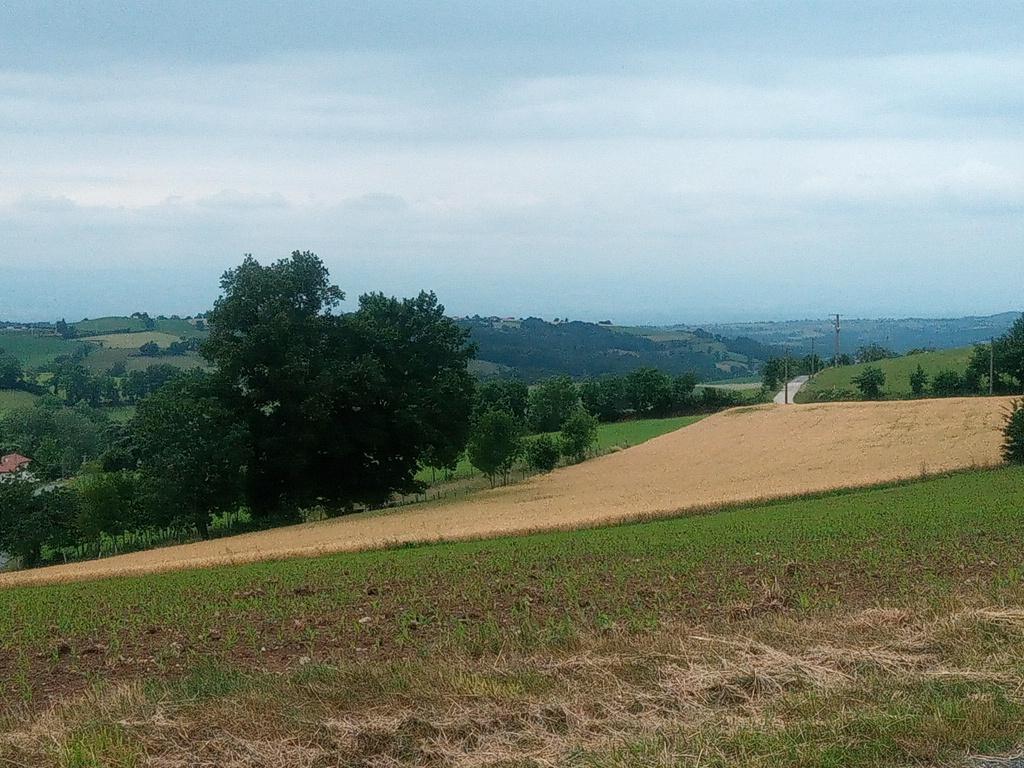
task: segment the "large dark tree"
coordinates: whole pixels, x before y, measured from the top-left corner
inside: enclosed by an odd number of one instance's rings
[[[74,491],[64,488],[46,489],[31,479],[15,477],[0,483],[0,550],[19,558],[23,567],[32,567],[40,564],[44,546],[57,547],[70,543],[75,521],[78,516],[78,496]]]
[[[601,421],[609,422],[622,418],[631,406],[624,378],[617,376],[604,376],[597,379],[586,380],[579,385],[580,398],[584,407]]]
[[[334,312],[345,295],[329,281],[327,269],[315,254],[295,251],[291,257],[265,266],[250,257],[222,277],[222,295],[208,316],[210,335],[202,351],[231,389],[237,410],[247,421],[253,442],[253,454],[247,474],[247,498],[254,515],[263,518],[294,519],[302,505],[321,503],[344,509],[358,503],[373,503],[416,487],[414,475],[421,461],[449,464],[466,446],[473,383],[465,367],[472,354],[464,333],[448,319],[433,293],[401,301],[376,294],[361,297],[358,310],[345,316]]]
[[[880,368],[873,366],[866,366],[857,376],[853,377],[852,381],[857,387],[864,399],[869,400],[875,400],[880,399],[886,380],[886,374]]]
[[[987,344],[976,345],[969,361],[965,379],[967,386],[973,389],[987,390],[991,364],[994,368],[995,378],[992,384],[995,392],[1000,393],[1012,392],[1019,393],[1024,391],[1024,315],[1020,315],[1006,333],[994,340],[994,345]]]
[[[420,293],[416,298],[399,300],[377,293],[361,296],[358,310],[340,321],[341,341],[333,345],[334,368],[348,373],[333,392],[334,426],[347,430],[349,438],[340,442],[325,433],[322,445],[326,450],[319,462],[326,473],[334,472],[336,477],[321,488],[320,495],[342,504],[385,501],[393,492],[406,492],[415,489],[414,476],[421,463],[453,468],[466,447],[469,434],[474,384],[466,366],[473,353],[466,333],[444,315],[444,308],[433,293]]]
[[[131,450],[141,474],[150,523],[194,526],[204,539],[213,513],[234,510],[242,501],[243,473],[250,459],[251,443],[246,425],[235,411],[226,406],[220,382],[207,374],[196,371],[172,381],[140,403],[131,424]]]
[[[1024,391],[1024,315],[1021,315],[1004,335],[995,340],[995,363],[996,371],[1014,379],[1008,388],[1013,391],[1020,392]]]
[[[23,371],[20,361],[12,355],[0,349],[0,389],[13,389],[19,387],[22,382]]]

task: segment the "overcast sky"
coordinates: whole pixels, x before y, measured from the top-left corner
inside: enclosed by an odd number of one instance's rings
[[[4,0],[0,13],[0,318],[46,319],[132,312],[189,313],[210,307],[220,274],[249,252],[266,261],[300,248],[318,252],[350,299],[371,288],[400,295],[433,288],[451,312],[653,322],[816,317],[831,312],[862,316],[986,314],[1024,306],[1024,6],[1019,2],[873,3],[492,2],[260,3],[249,0],[58,3]]]

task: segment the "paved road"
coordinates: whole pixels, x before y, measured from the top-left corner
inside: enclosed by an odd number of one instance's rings
[[[775,404],[785,404],[787,400],[786,395],[786,390],[788,390],[788,403],[792,404],[795,395],[809,378],[806,374],[794,378],[787,383],[786,388],[775,395],[774,400]]]

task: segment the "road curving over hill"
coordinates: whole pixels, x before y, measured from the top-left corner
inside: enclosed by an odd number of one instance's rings
[[[1008,398],[952,398],[927,400],[743,407],[726,411],[640,445],[517,484],[454,501],[432,503],[119,556],[101,560],[0,575],[0,585],[83,579],[372,548],[398,543],[486,537],[548,529],[577,527],[700,510],[727,504],[887,482],[971,467],[991,466],[1000,462],[1001,426]]]

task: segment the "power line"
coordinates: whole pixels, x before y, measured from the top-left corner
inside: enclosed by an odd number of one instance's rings
[[[835,313],[834,326],[834,350],[833,365],[838,366],[840,351],[840,315]]]
[[[994,392],[994,336],[990,340],[990,359],[989,382],[989,391],[990,397]]]

